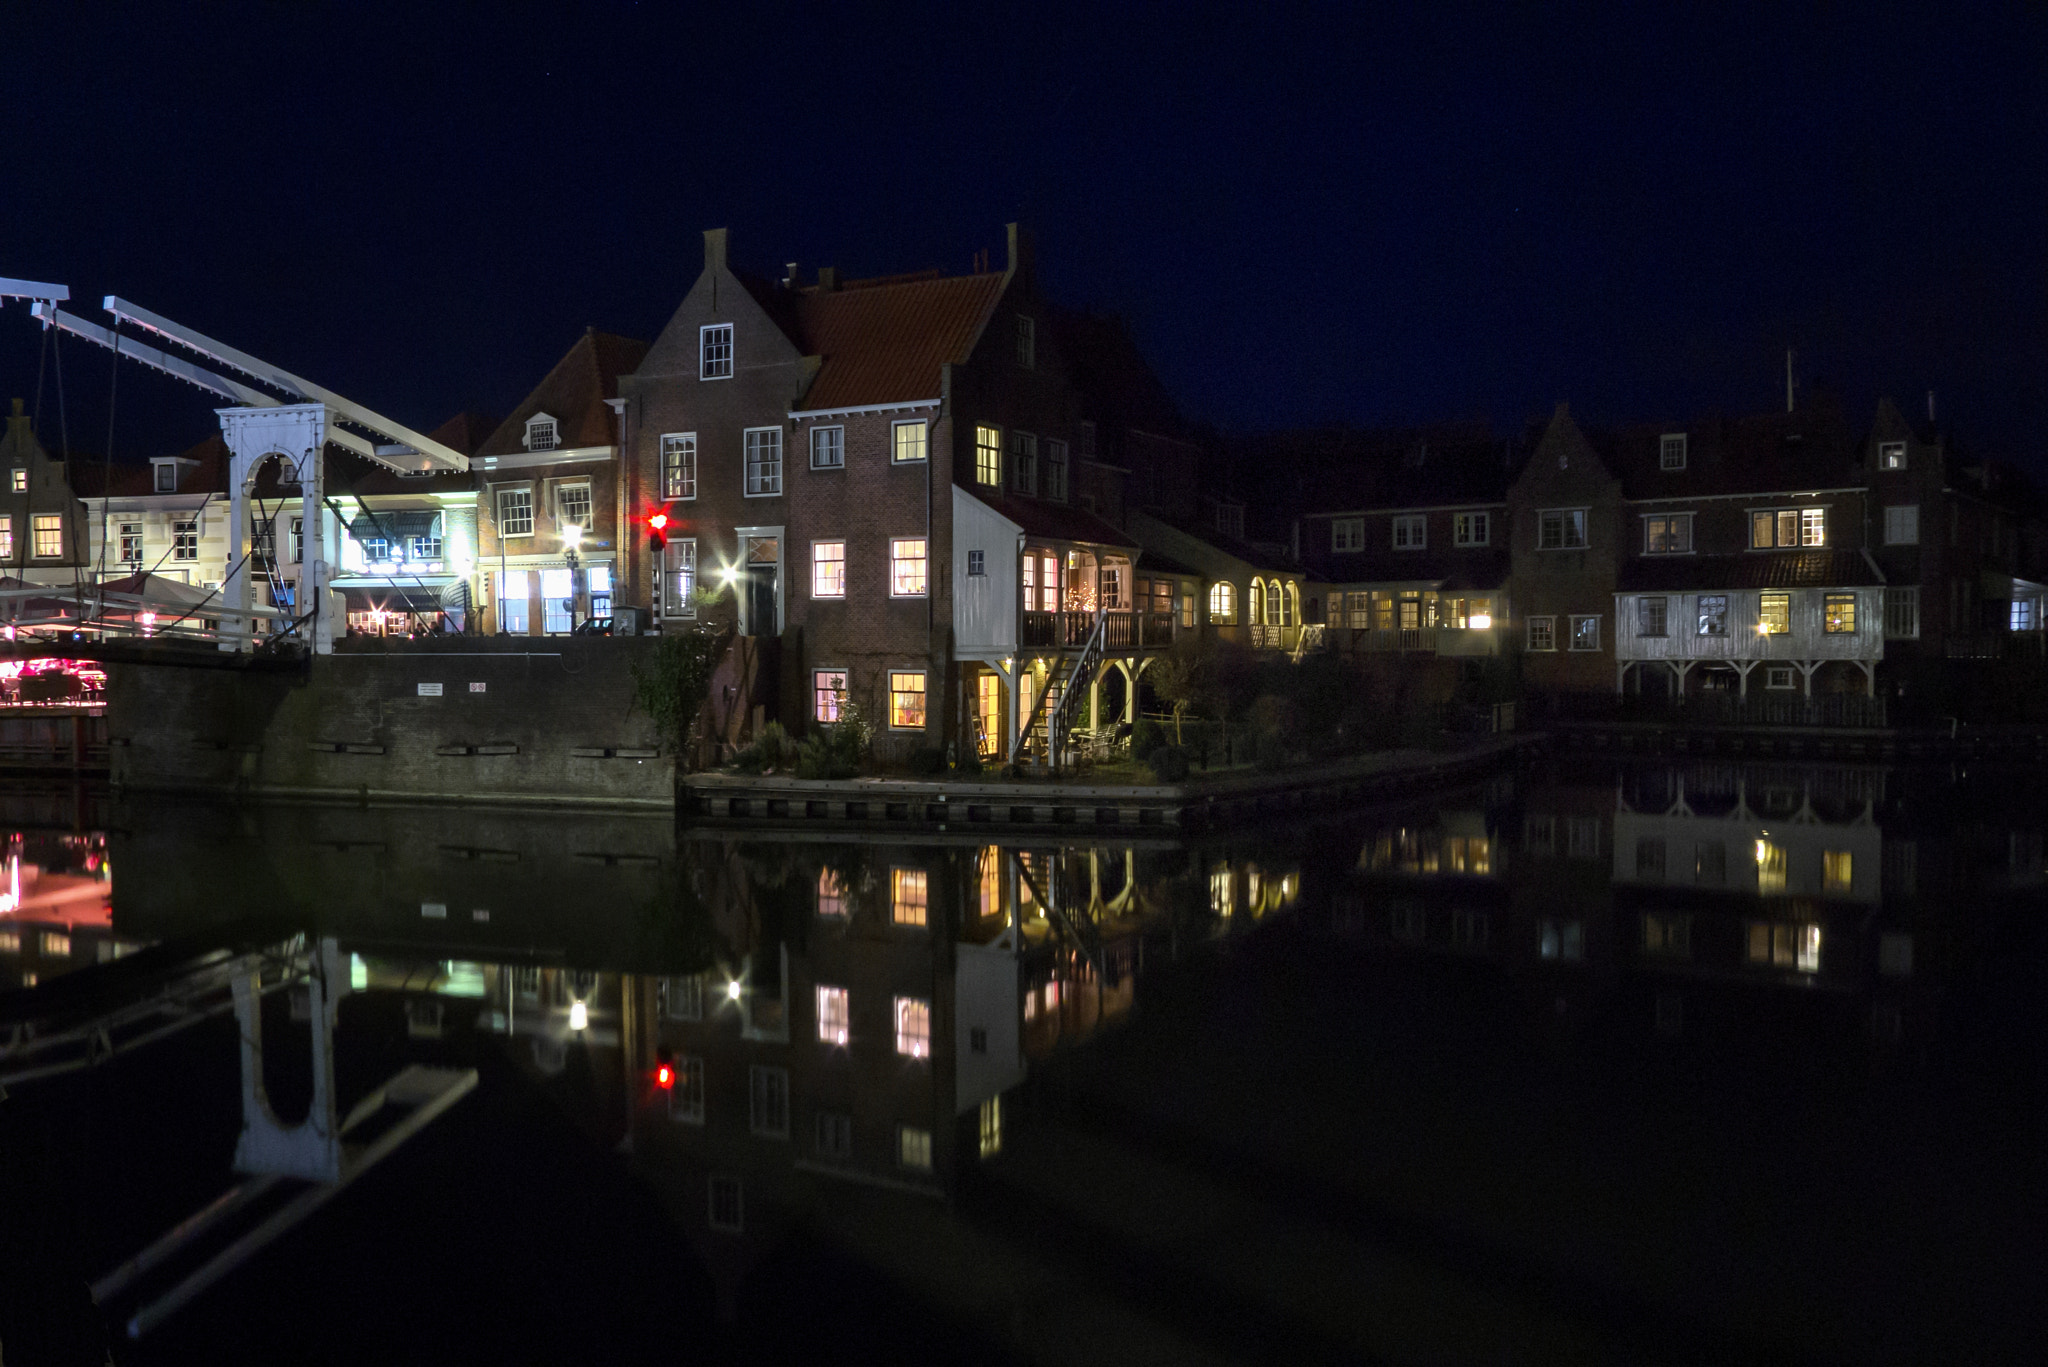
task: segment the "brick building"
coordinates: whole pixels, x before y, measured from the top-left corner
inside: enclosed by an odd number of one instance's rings
[[[15,399],[0,446],[0,506],[0,575],[39,585],[69,585],[78,575],[90,579],[90,564],[84,510],[66,479],[66,462],[52,458],[37,439],[21,400]]]

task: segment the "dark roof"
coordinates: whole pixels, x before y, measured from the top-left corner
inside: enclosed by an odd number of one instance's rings
[[[1496,589],[1506,584],[1510,569],[1509,551],[1505,545],[1483,548],[1432,547],[1419,551],[1393,551],[1390,547],[1358,553],[1334,553],[1325,549],[1303,550],[1307,573],[1317,582],[1337,584],[1437,582],[1451,588]]]
[[[1235,461],[1242,473],[1257,472],[1261,486],[1280,489],[1294,512],[1302,515],[1503,502],[1512,476],[1527,455],[1521,444],[1496,438],[1487,422],[1469,421],[1399,429],[1308,429],[1240,437],[1232,442]]]
[[[84,459],[67,466],[67,477],[76,498],[109,496],[118,498],[143,496],[155,493],[153,465],[146,463],[122,462],[108,466],[100,461]],[[187,449],[176,453],[174,458],[196,462],[198,468],[180,479],[179,493],[227,492],[229,454],[223,438],[217,431]]]
[[[474,455],[499,426],[502,419],[466,409],[447,420],[426,435],[465,456]]]
[[[1042,310],[1073,383],[1082,395],[1086,416],[1110,431],[1137,430],[1168,438],[1188,439],[1188,429],[1173,399],[1144,358],[1126,320],[1119,315],[1087,313],[1047,304]]]
[[[1012,498],[963,485],[962,490],[1022,527],[1027,536],[1051,540],[1078,542],[1137,550],[1139,546],[1127,534],[1088,510],[1071,505],[1030,499]]]
[[[831,290],[813,288],[763,300],[804,354],[822,357],[822,366],[800,403],[803,409],[841,409],[939,398],[943,364],[965,362],[1002,292],[1006,274],[985,273],[954,277],[914,276],[868,282],[852,281]]]
[[[613,416],[604,401],[618,396],[618,376],[634,371],[649,350],[647,342],[590,329],[576,342],[548,374],[479,447],[465,454],[499,456],[525,452],[525,422],[541,412],[557,419],[560,445],[567,447],[603,446],[614,443]]]
[[[1886,581],[1868,556],[1861,551],[1836,549],[1787,552],[1757,552],[1720,556],[1634,557],[1622,565],[1617,584],[1623,592],[1735,590],[1880,586]]]
[[[1717,495],[1842,487],[1867,482],[1859,463],[1861,444],[1838,403],[1826,398],[1794,411],[1733,416],[1715,415],[1687,422],[1639,423],[1587,434],[1590,441],[1620,481],[1627,498],[1693,498]],[[1686,466],[1669,472],[1661,468],[1661,437],[1680,433],[1687,437]]]
[[[1147,510],[1143,515],[1255,568],[1286,573],[1300,573],[1302,568],[1276,548],[1231,536],[1204,524],[1166,515],[1156,510]]]

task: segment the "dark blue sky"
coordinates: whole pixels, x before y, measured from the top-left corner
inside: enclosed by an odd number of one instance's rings
[[[10,14],[0,274],[66,281],[96,320],[99,295],[115,292],[423,427],[465,406],[505,412],[587,324],[652,337],[701,266],[701,228],[730,226],[738,263],[769,274],[790,258],[855,275],[968,264],[1016,216],[1033,224],[1048,285],[1069,303],[1123,310],[1189,414],[1233,427],[1489,416],[1504,429],[1566,397],[1587,417],[1652,419],[1781,403],[1785,345],[1862,412],[1882,392],[1918,411],[1933,386],[1944,417],[1974,449],[2048,467],[2048,6],[2010,2],[1884,19],[1864,4],[1562,8],[1420,6],[1406,19],[1366,6],[1151,7],[909,6],[425,5],[382,23],[362,4],[298,3]],[[213,425],[204,395],[127,370],[115,445],[132,457],[194,441]],[[104,354],[66,349],[72,445],[96,452],[106,443]],[[0,369],[12,394],[34,390],[39,337],[18,303],[0,314]]]

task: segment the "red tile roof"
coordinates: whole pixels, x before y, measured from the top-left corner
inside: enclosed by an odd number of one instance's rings
[[[615,441],[613,416],[604,401],[618,396],[618,376],[636,370],[649,349],[646,342],[593,330],[586,331],[540,383],[471,455],[500,456],[525,452],[525,424],[530,417],[543,412],[557,419],[560,445],[567,447],[603,446]]]
[[[1013,498],[962,485],[962,489],[1022,528],[1027,536],[1047,540],[1068,541],[1138,550],[1138,544],[1125,533],[1088,510],[1070,505],[1025,498]]]
[[[986,273],[948,278],[918,278],[849,283],[832,291],[813,290],[794,294],[776,310],[802,352],[823,358],[820,370],[800,404],[805,410],[840,409],[938,398],[943,364],[965,362],[1002,292],[1004,273]]]

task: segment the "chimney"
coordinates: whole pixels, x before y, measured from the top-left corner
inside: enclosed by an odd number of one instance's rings
[[[1006,238],[1008,258],[1007,270],[1011,273],[1028,272],[1033,266],[1033,246],[1029,229],[1020,224],[1013,222],[1006,225]]]
[[[1936,398],[1934,389],[1929,388],[1926,393],[1927,420],[1931,426],[1936,423]]]
[[[1786,370],[1785,374],[1786,390],[1786,410],[1788,414],[1795,410],[1795,384],[1794,375],[1795,351],[1788,347],[1786,354]]]
[[[781,283],[785,290],[794,290],[798,285],[799,263],[795,261],[786,262],[786,275]]]
[[[818,273],[817,289],[822,293],[832,292],[837,289],[837,277],[836,268],[827,266],[820,266]]]
[[[709,271],[726,269],[727,263],[728,229],[721,228],[705,231],[705,269]]]

